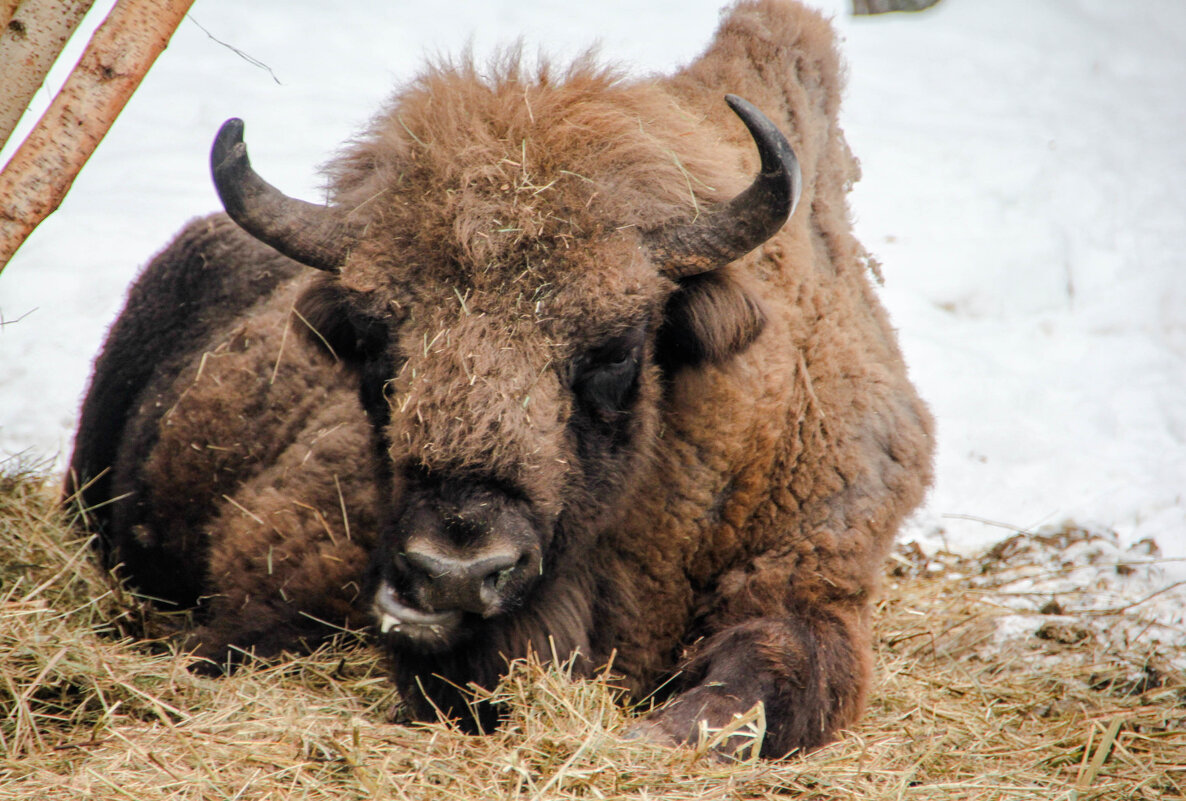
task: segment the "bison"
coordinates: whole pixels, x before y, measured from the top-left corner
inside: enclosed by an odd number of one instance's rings
[[[185,644],[215,665],[311,648],[342,626],[371,626],[408,708],[421,718],[444,712],[474,727],[496,723],[497,709],[468,706],[460,686],[493,686],[511,660],[532,653],[568,660],[586,674],[608,663],[630,698],[658,698],[634,733],[674,745],[764,704],[768,757],[820,746],[858,718],[870,683],[870,602],[895,531],[924,495],[931,477],[932,421],[912,385],[873,284],[878,268],[853,235],[846,195],[859,173],[837,121],[842,73],[831,26],[815,12],[784,0],[744,0],[729,9],[704,55],[671,76],[631,81],[587,55],[566,67],[527,67],[514,51],[481,70],[469,59],[435,65],[407,86],[329,166],[327,205],[288,198],[253,172],[238,119],[223,126],[212,151],[213,176],[226,212],[191,222],[137,279],[100,355],[82,411],[67,489],[81,498],[110,565],[158,603],[195,610]]]

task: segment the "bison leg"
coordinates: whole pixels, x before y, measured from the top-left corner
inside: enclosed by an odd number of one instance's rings
[[[703,726],[719,730],[760,703],[764,704],[767,727],[761,751],[763,757],[779,757],[795,750],[806,751],[834,740],[839,730],[857,719],[863,706],[870,673],[869,630],[860,611],[826,608],[809,610],[788,618],[759,618],[726,628],[700,643],[678,678],[678,695],[643,721],[637,734],[663,742],[697,744]],[[717,749],[726,755],[741,751],[753,740],[741,732],[726,739]]]

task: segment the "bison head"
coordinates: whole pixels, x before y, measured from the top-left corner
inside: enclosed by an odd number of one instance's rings
[[[357,149],[335,167],[342,189],[328,206],[288,198],[255,174],[247,158],[241,120],[225,123],[211,152],[215,184],[228,214],[252,236],[326,275],[314,280],[294,310],[318,342],[358,372],[362,399],[386,458],[391,503],[371,561],[373,608],[379,628],[393,649],[424,654],[443,651],[531,604],[546,588],[580,573],[583,550],[620,517],[637,487],[652,481],[666,379],[691,364],[722,359],[748,346],[763,327],[760,306],[721,268],[760,245],[781,228],[798,200],[800,177],[794,152],[774,124],[746,100],[728,95],[727,102],[749,130],[761,158],[760,174],[742,193],[690,217],[686,212],[649,222],[644,157],[612,150],[571,107],[553,109],[553,126],[544,134],[517,134],[504,109],[449,111],[447,99],[435,99],[436,131],[406,109],[393,109],[367,149]],[[539,132],[548,104],[525,93],[518,104],[523,128]],[[648,139],[670,173],[674,153]]]

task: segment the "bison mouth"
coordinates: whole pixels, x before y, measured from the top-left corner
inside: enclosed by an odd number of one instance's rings
[[[376,592],[372,609],[380,635],[388,641],[397,641],[426,652],[445,650],[456,644],[460,636],[464,612],[460,610],[433,612],[416,609],[401,600],[393,587],[384,580]]]

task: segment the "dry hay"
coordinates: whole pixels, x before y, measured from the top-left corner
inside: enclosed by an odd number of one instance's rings
[[[693,750],[667,751],[621,737],[631,718],[617,703],[609,680],[572,681],[562,669],[520,662],[494,694],[509,708],[506,724],[486,737],[463,736],[445,725],[408,726],[387,722],[395,698],[372,651],[353,634],[309,657],[249,667],[223,680],[195,676],[186,670],[187,658],[135,638],[171,625],[110,582],[53,501],[51,481],[9,463],[0,482],[0,798],[263,799],[375,798],[408,799],[739,799],[781,795],[820,799],[1153,799],[1182,797],[1186,779],[1186,694],[1181,669],[1186,643],[1181,626],[1163,625],[1157,638],[1131,636],[1126,644],[1107,634],[1139,619],[1147,603],[1077,615],[1063,606],[1027,611],[1007,601],[1022,572],[1032,585],[1037,557],[1018,545],[973,561],[903,550],[893,565],[878,615],[878,673],[868,715],[844,740],[804,758],[724,764]],[[1054,618],[1084,635],[1032,636]],[[747,726],[758,736],[762,722],[756,714]]]

